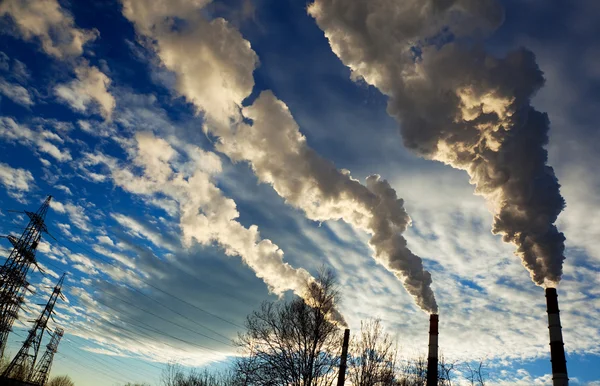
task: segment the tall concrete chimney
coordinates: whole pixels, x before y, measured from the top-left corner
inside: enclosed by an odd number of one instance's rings
[[[349,344],[349,340],[350,330],[345,328],[343,341],[342,352],[340,362],[339,374],[338,379],[337,386],[344,386],[345,381],[345,377],[347,365],[347,357]]]
[[[553,386],[568,386],[568,379],[566,361],[559,312],[556,288],[546,288],[547,309],[549,329],[550,344]]]
[[[429,345],[429,349],[427,367],[427,379],[426,386],[437,386],[438,380],[438,328],[439,316],[436,314],[431,314],[430,317]]]

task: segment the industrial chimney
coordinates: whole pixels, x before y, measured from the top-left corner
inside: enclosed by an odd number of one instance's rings
[[[344,334],[343,342],[342,351],[340,362],[338,381],[337,386],[344,386],[345,380],[345,376],[347,365],[347,359],[349,344],[350,329],[345,329]]]
[[[565,355],[560,320],[556,288],[546,288],[547,309],[549,329],[550,344],[553,386],[564,386],[568,385],[568,379]]]
[[[426,386],[436,386],[438,381],[438,328],[439,316],[436,314],[431,314],[430,317],[429,345],[429,350],[427,366],[427,379]]]

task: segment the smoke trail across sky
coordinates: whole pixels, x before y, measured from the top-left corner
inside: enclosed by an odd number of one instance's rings
[[[316,0],[308,9],[329,41],[333,51],[352,72],[353,79],[362,79],[389,97],[388,112],[400,122],[404,145],[424,157],[440,161],[468,172],[478,194],[486,197],[494,216],[493,233],[502,235],[504,241],[515,243],[518,254],[536,284],[554,286],[560,281],[564,256],[564,237],[554,224],[564,205],[553,169],[546,164],[549,121],[546,114],[536,111],[530,104],[531,97],[544,83],[543,75],[536,63],[533,53],[523,48],[512,51],[500,58],[487,53],[480,38],[493,32],[503,22],[503,10],[496,1],[448,0],[407,1],[361,0]]]
[[[410,219],[394,189],[377,175],[368,176],[365,186],[350,176],[349,172],[336,169],[333,163],[323,158],[307,145],[306,140],[285,104],[268,91],[264,91],[252,105],[243,109],[243,114],[252,124],[241,123],[233,130],[215,129],[214,133],[221,138],[217,148],[229,156],[232,160],[249,162],[260,181],[271,184],[281,197],[285,198],[287,203],[303,210],[309,219],[321,221],[342,219],[350,224],[371,234],[370,244],[374,251],[375,259],[400,279],[419,307],[428,312],[437,312],[437,306],[431,286],[431,274],[423,268],[422,260],[408,249],[406,241],[402,234],[410,223]]]
[[[418,305],[427,312],[437,312],[437,307],[431,286],[431,275],[423,267],[422,260],[408,249],[402,233],[410,223],[402,202],[388,183],[377,176],[368,177],[366,186],[351,178],[348,172],[337,170],[332,163],[322,158],[308,147],[286,105],[269,92],[264,92],[252,105],[240,111],[244,99],[251,93],[254,83],[252,74],[259,61],[247,40],[221,17],[208,21],[200,11],[207,1],[179,1],[171,3],[125,0],[123,13],[136,25],[137,32],[152,39],[151,44],[162,64],[176,75],[176,90],[191,102],[204,114],[205,130],[219,138],[218,149],[235,161],[248,161],[261,181],[271,184],[288,203],[303,210],[310,219],[322,221],[341,219],[372,234],[370,243],[374,250],[374,257],[401,280]],[[176,28],[172,25],[176,17],[178,21]]]
[[[142,196],[153,197],[161,195],[171,198],[179,204],[180,224],[184,246],[189,246],[193,240],[205,246],[215,242],[224,249],[226,255],[238,255],[269,287],[273,293],[280,295],[289,289],[301,296],[306,290],[306,285],[314,280],[308,272],[301,268],[294,268],[284,261],[283,251],[270,240],[261,238],[257,226],[244,227],[238,220],[239,214],[234,201],[226,196],[212,181],[213,175],[221,171],[221,161],[215,153],[204,151],[192,145],[188,146],[183,153],[190,159],[192,174],[188,175],[186,167],[176,160],[185,156],[165,140],[157,137],[151,132],[138,132],[135,136],[135,144],[126,150],[132,155],[132,164],[141,169],[142,173],[136,172],[135,167],[129,167],[106,155],[87,153],[84,163],[87,166],[104,165],[115,184],[128,191]]]

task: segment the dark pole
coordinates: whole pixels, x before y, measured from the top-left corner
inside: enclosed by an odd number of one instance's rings
[[[426,386],[436,386],[438,382],[438,328],[439,318],[437,314],[431,314],[430,317],[429,345],[429,350],[427,366],[427,375]]]
[[[349,329],[345,329],[343,342],[342,351],[340,362],[339,374],[338,379],[337,386],[344,386],[345,381],[345,377],[347,365],[347,358],[349,342],[350,331]]]
[[[557,294],[557,290],[554,288],[546,288],[547,309],[550,341],[551,361],[554,386],[564,386],[568,385],[568,379],[566,361],[559,312]]]

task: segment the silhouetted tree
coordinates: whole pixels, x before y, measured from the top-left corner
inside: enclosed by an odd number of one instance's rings
[[[246,332],[239,335],[238,344],[246,355],[236,363],[236,372],[242,386],[273,386],[278,385],[301,386],[328,386],[332,384],[337,373],[342,340],[342,335],[338,325],[332,320],[336,317],[334,303],[339,301],[339,292],[336,277],[332,272],[323,270],[315,282],[307,283],[305,299],[298,298],[285,302],[266,302],[262,304],[261,309],[248,316],[246,323]]]
[[[427,374],[427,359],[423,356],[422,356],[411,359],[405,360],[397,367],[398,371],[397,380],[396,382],[398,386],[421,386],[425,385]]]
[[[438,386],[452,386],[452,382],[453,372],[455,368],[455,362],[448,362],[445,357],[446,356],[441,355],[439,359],[438,368]]]
[[[47,384],[47,386],[74,386],[74,383],[68,375],[63,375],[59,376],[56,376],[51,379]]]
[[[237,380],[237,375],[231,372],[212,373],[206,370],[202,371],[193,370],[187,373],[186,373],[181,365],[174,363],[170,363],[163,369],[160,380],[162,386],[236,386],[240,384]]]
[[[464,369],[463,373],[470,385],[475,386],[485,386],[487,377],[487,373],[485,369],[485,364],[484,360],[480,360],[478,363],[473,365],[467,362],[464,366],[465,370]]]
[[[390,335],[384,332],[380,319],[378,319],[365,322],[361,322],[361,329],[359,338],[352,340],[349,358],[348,359],[348,374],[347,378],[353,386],[390,386],[396,384],[396,367],[397,347]]]

